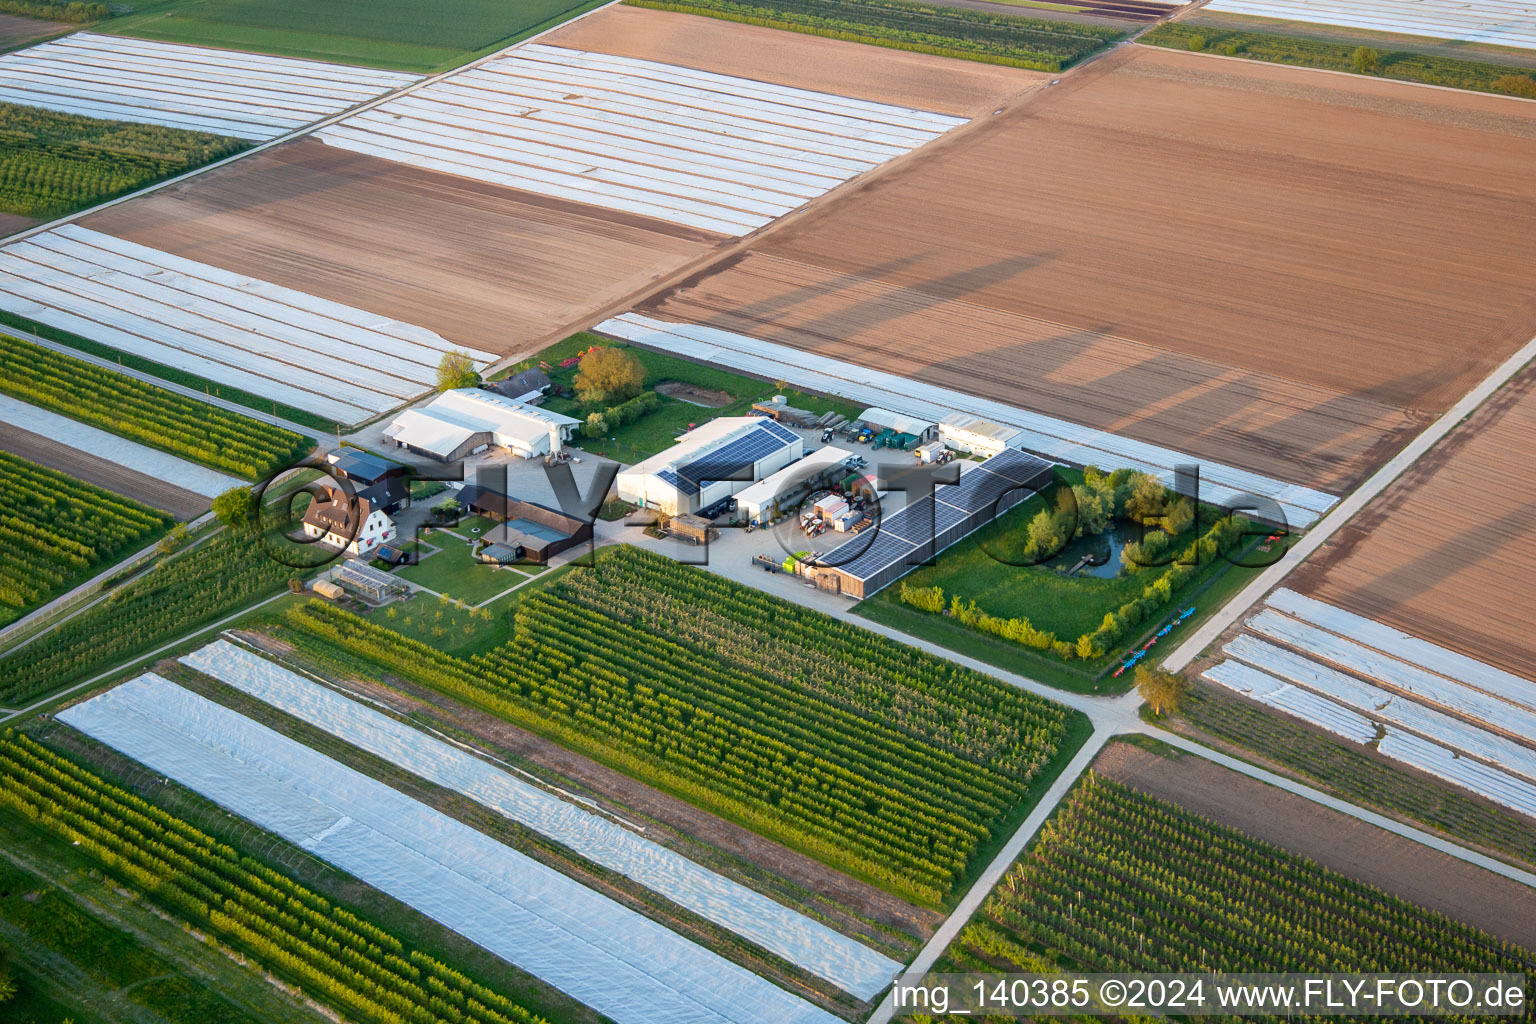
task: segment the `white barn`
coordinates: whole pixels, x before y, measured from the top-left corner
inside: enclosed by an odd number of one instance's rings
[[[496,446],[527,459],[561,452],[564,442],[571,438],[580,423],[578,419],[517,402],[482,389],[468,388],[445,391],[424,407],[405,410],[384,430],[384,437],[402,448],[444,462],[456,461]]]
[[[964,413],[952,413],[943,417],[938,424],[938,437],[947,446],[958,451],[989,458],[1009,448],[1022,447],[1023,432],[1017,428]]]
[[[795,432],[767,418],[750,417],[720,417],[682,435],[674,446],[619,473],[616,488],[621,500],[675,515],[706,509],[801,458],[804,453],[804,440]],[[739,480],[721,479],[739,475]]]

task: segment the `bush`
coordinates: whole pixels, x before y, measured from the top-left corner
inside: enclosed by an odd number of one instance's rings
[[[1193,51],[1203,51],[1207,45],[1207,40],[1205,36],[1201,35],[1190,35],[1187,41],[1188,48]]]
[[[944,607],[944,595],[941,587],[937,586],[922,588],[912,587],[903,580],[899,586],[899,596],[902,601],[912,606],[931,613],[937,613],[942,611]]]
[[[594,412],[588,415],[582,427],[583,435],[588,438],[599,438],[607,435],[610,426],[602,414]]]
[[[1510,95],[1525,98],[1536,99],[1536,80],[1529,76],[1511,74],[1502,76],[1494,81],[1491,86],[1493,90]]]
[[[1362,73],[1373,73],[1380,67],[1381,57],[1380,52],[1373,48],[1361,46],[1355,49],[1351,58],[1356,70]]]

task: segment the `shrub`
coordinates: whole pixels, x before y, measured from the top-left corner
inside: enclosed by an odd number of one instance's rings
[[[1494,81],[1491,86],[1493,90],[1510,95],[1525,98],[1536,99],[1536,79],[1525,75],[1510,74],[1502,76]]]
[[[1356,70],[1362,73],[1375,73],[1380,66],[1381,58],[1380,52],[1373,48],[1361,46],[1355,49],[1351,58]]]
[[[1203,51],[1207,45],[1207,40],[1205,36],[1201,35],[1190,35],[1187,41],[1188,48],[1193,51]]]
[[[589,414],[584,421],[582,428],[583,435],[588,438],[599,438],[605,436],[609,429],[609,424],[602,414],[594,412]]]

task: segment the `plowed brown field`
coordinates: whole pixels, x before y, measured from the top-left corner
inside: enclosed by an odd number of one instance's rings
[[[709,323],[928,380],[1338,493],[1357,483],[1433,412],[1443,409],[1536,332],[1536,298],[1527,273],[1536,247],[1536,104],[1138,47],[1125,48],[934,144],[851,193],[815,207],[764,236],[749,253],[658,297],[645,310],[670,319]]]
[[[915,53],[678,13],[627,7],[620,4],[574,22],[539,40],[543,43],[657,61],[795,87],[960,116],[973,116],[993,109],[1005,99],[1050,76],[1041,73]]]
[[[723,239],[702,231],[415,168],[330,147],[318,140],[304,139],[260,153],[86,218],[82,225],[189,258],[429,328],[455,343],[503,353],[517,352],[685,264]]]
[[[1301,566],[1289,586],[1533,680],[1536,673],[1536,531],[1536,370],[1527,369],[1424,457]]]

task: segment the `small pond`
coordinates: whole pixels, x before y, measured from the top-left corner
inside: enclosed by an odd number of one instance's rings
[[[1055,557],[1042,564],[1043,568],[1055,571],[1068,572],[1087,556],[1088,560],[1073,575],[1077,577],[1113,578],[1119,577],[1123,562],[1123,550],[1126,543],[1140,540],[1140,527],[1128,521],[1118,520],[1102,534],[1080,538],[1070,543]]]

